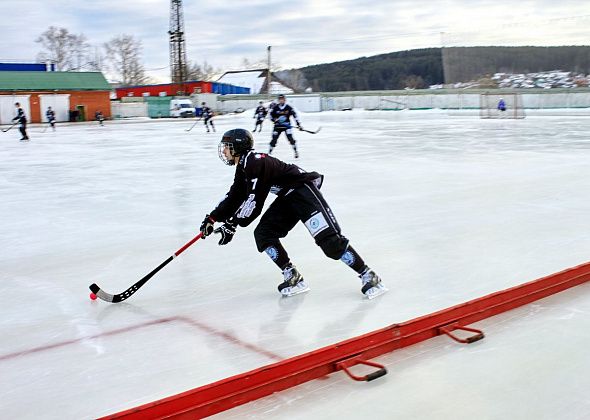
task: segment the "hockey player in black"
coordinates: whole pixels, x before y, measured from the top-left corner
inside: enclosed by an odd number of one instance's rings
[[[269,154],[271,154],[277,143],[277,141],[281,133],[285,132],[288,139],[293,148],[295,158],[299,157],[295,140],[292,133],[292,127],[290,118],[293,117],[295,120],[298,128],[302,130],[302,128],[295,110],[290,105],[286,104],[286,100],[285,95],[281,94],[278,97],[278,104],[276,104],[269,110],[270,118],[274,125],[271,142],[270,143]]]
[[[50,107],[49,106],[46,112],[46,117],[48,122],[52,128],[53,131],[55,131],[55,114],[54,110]]]
[[[256,132],[256,128],[260,127],[259,128],[258,132],[261,132],[263,123],[266,116],[268,112],[266,108],[264,106],[262,101],[260,101],[259,104],[254,113],[254,117],[256,120],[255,128],[254,128],[253,132]]]
[[[15,105],[17,114],[12,120],[12,121],[20,123],[19,124],[19,132],[20,130],[22,136],[21,141],[26,141],[30,140],[28,136],[26,131],[27,119],[23,109],[18,101]]]
[[[269,192],[278,196],[264,214],[254,232],[255,239],[259,253],[264,251],[283,272],[284,280],[277,288],[283,296],[290,296],[310,290],[302,276],[291,262],[289,256],[280,241],[300,221],[305,225],[317,244],[329,258],[342,261],[357,272],[362,281],[361,292],[369,298],[373,298],[387,291],[378,275],[366,265],[362,258],[350,245],[348,239],[344,237],[332,212],[319,190],[324,177],[316,172],[307,172],[295,165],[289,164],[263,153],[253,151],[253,135],[245,129],[232,129],[224,134],[219,145],[219,156],[225,164],[236,166],[233,184],[223,200],[204,219],[200,228],[203,238],[213,233],[221,234],[219,245],[225,245],[231,241],[238,226],[247,226],[259,216]],[[214,222],[224,223],[214,230]]]
[[[95,118],[99,123],[100,126],[104,126],[104,116],[100,110],[97,110],[95,113]]]
[[[204,124],[208,133],[209,131],[210,133],[209,126],[210,125],[214,133],[216,131],[212,119],[214,115],[214,112],[210,109],[212,108],[207,107],[205,102],[202,102],[202,117],[204,120]]]

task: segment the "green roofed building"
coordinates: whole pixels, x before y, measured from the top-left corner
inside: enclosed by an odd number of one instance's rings
[[[111,87],[101,72],[50,72],[28,71],[0,71],[0,123],[8,124],[15,114],[15,102],[19,102],[23,107],[30,122],[46,122],[45,112],[50,105],[55,112],[57,120],[62,121],[76,120],[81,121],[94,119],[95,112],[100,111],[107,118],[111,117],[110,100]]]

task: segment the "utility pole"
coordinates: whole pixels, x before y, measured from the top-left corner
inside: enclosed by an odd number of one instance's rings
[[[186,95],[184,82],[186,81],[187,71],[187,64],[183,13],[182,0],[171,0],[170,7],[170,24],[168,33],[170,42],[170,60],[171,82],[178,85],[178,93],[182,95]]]
[[[271,46],[268,46],[267,49],[267,94],[269,99],[270,99],[271,93],[271,78],[272,80],[271,73]]]

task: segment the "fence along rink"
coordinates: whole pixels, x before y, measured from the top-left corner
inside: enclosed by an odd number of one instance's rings
[[[480,118],[489,119],[498,119],[502,118],[509,119],[521,119],[525,118],[525,113],[521,94],[517,93],[511,93],[497,94],[485,93],[480,95]]]

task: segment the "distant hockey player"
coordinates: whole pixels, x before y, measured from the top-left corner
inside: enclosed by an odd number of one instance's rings
[[[53,131],[55,131],[55,121],[56,123],[55,117],[55,113],[53,109],[49,106],[46,112],[46,117],[48,122],[52,128]]]
[[[255,128],[254,128],[253,132],[256,132],[256,128],[260,127],[259,128],[258,132],[261,132],[263,123],[266,116],[268,112],[266,108],[264,107],[263,102],[264,101],[260,101],[259,104],[254,113],[254,117],[256,120]]]
[[[299,157],[295,140],[292,133],[292,127],[290,118],[293,117],[295,120],[298,128],[303,129],[298,119],[298,117],[295,111],[290,105],[286,104],[286,100],[285,95],[281,94],[278,97],[278,103],[269,110],[270,119],[274,124],[271,142],[270,143],[269,154],[271,154],[277,143],[277,141],[281,133],[285,132],[288,140],[292,146],[294,151],[294,157],[297,158]]]
[[[497,108],[498,110],[503,112],[506,111],[506,104],[503,98],[501,98],[498,103]]]
[[[233,184],[223,200],[204,219],[200,228],[203,238],[213,233],[221,234],[219,245],[227,245],[232,239],[238,226],[246,227],[261,214],[266,199],[271,192],[278,196],[262,216],[260,222],[254,231],[255,241],[259,252],[265,252],[283,272],[283,282],[277,287],[282,296],[290,296],[310,290],[302,276],[292,263],[280,240],[300,222],[304,224],[314,239],[316,243],[329,258],[340,260],[357,272],[362,282],[361,291],[366,297],[373,298],[387,291],[378,275],[366,265],[363,259],[351,246],[348,239],[341,234],[341,230],[329,206],[319,190],[322,184],[323,176],[316,172],[307,172],[293,164],[289,164],[263,153],[258,153],[253,150],[253,136],[248,130],[238,128],[225,132],[218,147],[219,156],[225,164],[236,167]],[[224,223],[214,230],[214,222]]]
[[[202,102],[202,117],[204,120],[204,124],[208,133],[209,131],[210,133],[209,126],[210,125],[214,133],[215,129],[212,118],[214,117],[214,113],[212,109],[208,107],[207,107],[205,102]]]
[[[98,121],[100,126],[104,126],[104,116],[100,110],[97,110],[95,113],[95,120]]]
[[[19,132],[20,130],[22,136],[21,141],[28,141],[30,140],[28,136],[26,131],[27,119],[23,109],[22,108],[19,102],[17,102],[16,104],[15,102],[16,111],[17,115],[11,120],[14,122],[18,122],[19,124]]]

